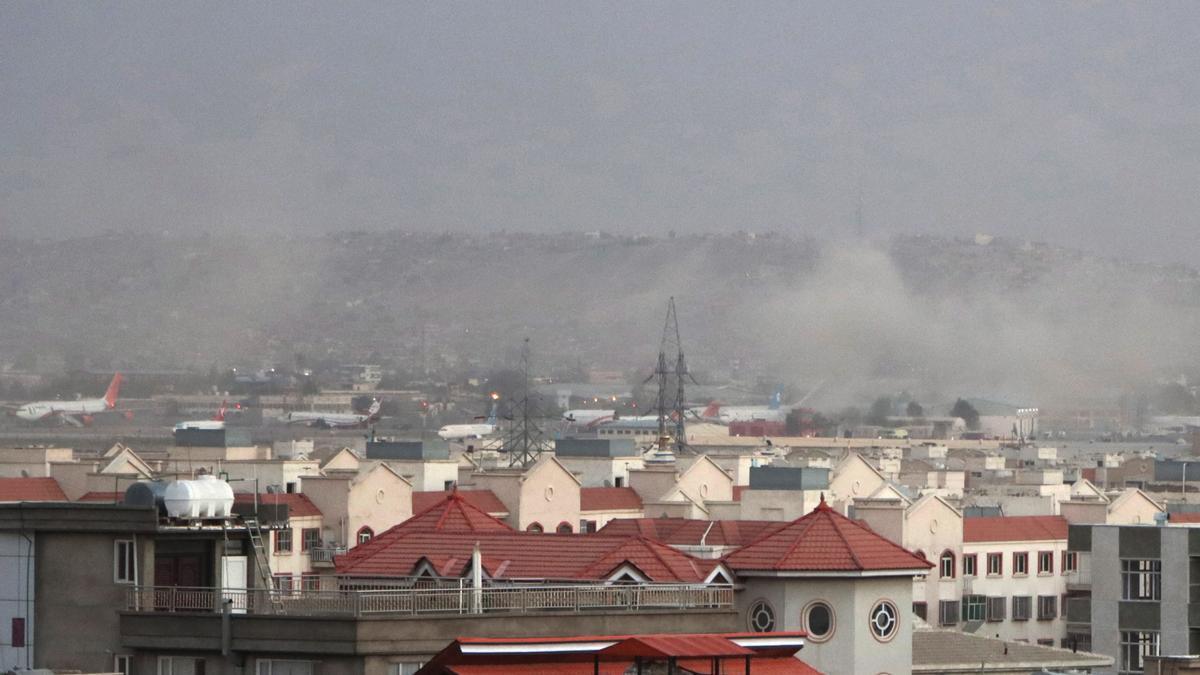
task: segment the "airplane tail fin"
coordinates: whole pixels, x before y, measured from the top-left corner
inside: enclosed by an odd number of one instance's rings
[[[223,400],[217,412],[212,419],[215,421],[224,421],[226,416],[227,408],[227,401]]]
[[[721,404],[722,403],[715,401],[709,403],[707,407],[701,412],[701,417],[706,419],[717,418],[719,415]]]
[[[783,393],[782,389],[777,389],[773,394],[770,400],[769,408],[772,410],[776,410],[780,409],[782,402],[782,397]]]
[[[119,373],[115,373],[105,393],[104,400],[108,408],[114,408],[118,399],[120,387],[124,377]]]
[[[381,408],[381,399],[374,399],[368,410],[368,417],[373,418],[378,414]]]

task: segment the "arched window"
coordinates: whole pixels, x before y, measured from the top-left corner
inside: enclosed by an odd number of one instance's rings
[[[367,526],[363,526],[358,531],[356,537],[357,544],[363,544],[368,542],[373,538],[374,534],[373,530]]]
[[[561,534],[569,534],[573,532],[573,529],[570,523],[563,521],[558,525],[556,529],[556,533]]]
[[[526,528],[528,532],[539,533],[543,533],[544,529],[542,525],[536,521],[529,524]]]
[[[956,560],[954,553],[951,550],[946,550],[941,554],[939,562],[940,578],[955,578]]]

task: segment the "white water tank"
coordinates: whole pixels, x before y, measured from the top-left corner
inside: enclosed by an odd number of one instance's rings
[[[203,475],[194,480],[186,480],[174,481],[167,486],[164,496],[165,507],[169,516],[175,518],[221,518],[229,516],[234,502],[233,490],[228,483],[210,475]]]

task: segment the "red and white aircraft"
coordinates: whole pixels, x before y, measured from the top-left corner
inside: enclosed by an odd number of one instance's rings
[[[75,426],[84,426],[91,423],[95,414],[115,410],[123,377],[120,373],[115,373],[103,397],[94,399],[83,399],[71,401],[54,400],[30,402],[15,409],[12,414],[21,419],[34,422],[55,417]]]

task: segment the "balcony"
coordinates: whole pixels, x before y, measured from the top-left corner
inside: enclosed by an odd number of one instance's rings
[[[1087,624],[1091,624],[1091,596],[1085,597],[1069,597],[1067,600],[1067,621],[1070,623]]]
[[[322,546],[308,549],[309,558],[312,565],[316,567],[332,567],[334,556],[341,555],[347,552],[347,548],[343,546]]]
[[[227,603],[232,614],[323,617],[420,616],[479,614],[529,614],[545,612],[618,612],[714,610],[728,610],[733,608],[733,588],[727,585],[677,585],[673,584],[611,585],[590,585],[538,586],[493,586],[476,589],[463,585],[453,587],[323,591],[313,590],[237,589],[181,587],[134,587],[127,590],[126,611],[139,613],[219,613]]]

